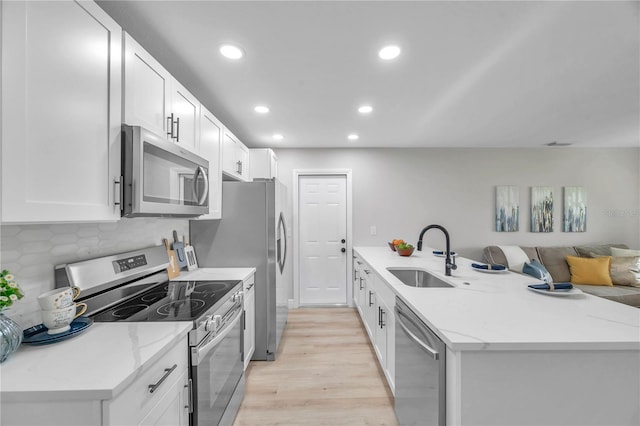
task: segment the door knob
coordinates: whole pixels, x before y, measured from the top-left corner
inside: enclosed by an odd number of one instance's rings
[[[345,248],[341,248],[341,252],[343,253],[347,251],[346,250]]]
[[[341,241],[343,244],[347,242],[345,241],[347,240],[343,239]]]

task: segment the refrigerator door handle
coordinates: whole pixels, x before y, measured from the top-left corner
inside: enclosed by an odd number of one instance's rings
[[[281,212],[279,217],[278,226],[277,251],[277,260],[281,274],[283,272],[286,260],[287,250],[287,245],[286,226],[283,213]]]

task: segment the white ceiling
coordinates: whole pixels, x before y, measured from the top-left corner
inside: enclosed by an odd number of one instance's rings
[[[640,147],[640,2],[572,1],[561,2],[517,1],[108,1],[97,2],[249,147],[535,147],[555,141],[581,147]],[[233,62],[220,56],[217,49],[222,42],[236,42],[247,52],[244,60]],[[378,49],[391,42],[402,46],[402,56],[387,63],[377,57]],[[362,117],[356,108],[365,102],[375,107],[372,114]],[[259,103],[272,108],[268,115],[257,115],[252,108]],[[286,139],[278,143],[272,140],[273,133],[282,133]],[[347,133],[359,133],[359,141],[347,141]]]

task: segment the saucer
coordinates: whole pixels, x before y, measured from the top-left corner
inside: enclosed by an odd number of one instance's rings
[[[70,329],[64,332],[53,334],[48,334],[48,328],[42,324],[37,325],[24,330],[22,343],[33,345],[42,345],[51,344],[71,338],[81,333],[94,323],[91,318],[80,316],[73,321],[70,325]]]

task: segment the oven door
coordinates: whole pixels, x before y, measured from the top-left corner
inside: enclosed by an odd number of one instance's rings
[[[206,341],[191,349],[191,374],[193,385],[193,411],[190,422],[191,426],[218,425],[223,418],[230,418],[232,423],[239,406],[232,401],[237,401],[238,395],[234,395],[235,391],[243,392],[242,386],[238,386],[243,378],[242,345],[242,309],[237,309],[233,317],[222,331],[210,341]]]

